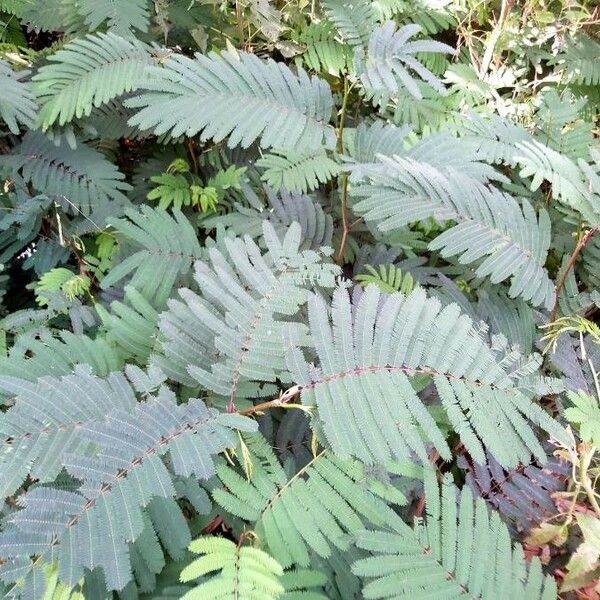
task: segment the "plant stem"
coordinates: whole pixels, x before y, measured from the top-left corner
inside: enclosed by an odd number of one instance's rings
[[[343,150],[343,133],[344,129],[345,117],[347,109],[349,94],[354,84],[349,85],[347,77],[345,75],[344,80],[344,90],[342,104],[340,111],[337,139],[337,150],[340,154]]]
[[[347,199],[348,177],[347,173],[342,173],[342,180],[341,202],[342,218],[342,235],[338,252],[336,256],[335,261],[338,265],[342,264],[349,231],[347,212]]]
[[[187,146],[190,157],[192,161],[193,169],[194,173],[197,177],[199,172],[197,159],[195,153],[193,142],[191,138],[187,138]]]
[[[62,224],[59,211],[60,206],[56,201],[54,204],[58,232],[59,238],[59,245],[64,248],[66,245],[64,237],[63,232]]]
[[[276,408],[291,401],[294,398],[300,393],[300,387],[296,385],[282,393],[280,396],[271,400],[260,403],[243,410],[239,411],[239,414],[246,416],[261,412],[270,408]]]
[[[495,48],[498,41],[502,34],[504,26],[512,5],[512,0],[502,0],[500,14],[497,22],[492,31],[486,44],[484,54],[480,65],[479,78],[483,79],[488,70],[493,58]]]
[[[600,226],[595,226],[585,232],[578,242],[570,257],[568,262],[556,286],[554,305],[550,317],[550,322],[555,322],[557,315],[560,294],[566,282],[567,277],[574,265],[578,256],[596,233],[600,230]]]
[[[600,517],[600,507],[596,499],[594,490],[590,479],[588,476],[587,471],[594,456],[596,451],[596,449],[593,445],[589,450],[583,454],[580,463],[580,477],[581,483],[587,495],[588,500],[597,516]]]
[[[336,256],[335,261],[338,265],[342,264],[349,231],[347,208],[348,180],[348,175],[345,171],[341,176],[341,201],[342,223],[342,235],[338,252]],[[344,92],[341,110],[339,120],[337,140],[337,149],[338,153],[343,153],[343,136],[345,120],[348,102],[349,94],[354,84],[349,86],[347,76],[344,79]]]
[[[245,43],[244,29],[243,18],[243,11],[238,0],[236,0],[235,6],[236,12],[236,25],[238,40],[241,49],[244,49],[246,44]]]

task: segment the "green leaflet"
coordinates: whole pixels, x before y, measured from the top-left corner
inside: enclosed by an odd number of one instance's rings
[[[441,0],[324,0],[305,2],[185,0],[0,0],[0,490],[0,596],[13,600],[178,600],[317,600],[453,598],[552,600],[557,578],[566,591],[594,576],[596,556],[584,544],[569,557],[571,545],[543,548],[544,565],[514,542],[546,540],[553,531],[574,538],[593,529],[591,484],[595,485],[600,416],[596,395],[600,348],[595,342],[600,300],[600,155],[597,146],[600,69],[594,0],[526,4]],[[564,493],[576,491],[573,516],[563,511]]]
[[[116,375],[107,381],[88,381],[89,393],[84,395],[85,402],[72,407],[66,423],[63,409],[50,398],[41,406],[36,431],[30,436],[22,436],[22,424],[9,418],[5,427],[18,429],[13,435],[22,445],[18,452],[28,471],[33,452],[41,452],[40,460],[54,459],[54,469],[65,468],[68,474],[82,483],[67,490],[53,487],[33,487],[20,497],[22,509],[9,518],[12,526],[0,533],[0,551],[9,562],[23,565],[7,579],[19,586],[34,580],[46,563],[59,553],[59,580],[73,587],[84,575],[84,569],[102,568],[108,590],[122,590],[133,578],[129,546],[142,536],[150,518],[164,547],[176,561],[184,557],[183,550],[190,540],[189,527],[173,497],[178,497],[174,481],[180,477],[210,478],[215,472],[212,456],[235,444],[232,428],[250,431],[257,429],[255,423],[241,416],[222,414],[195,398],[178,405],[173,393],[164,386],[139,403],[124,380]],[[60,445],[62,453],[47,456],[40,444],[31,444],[36,435],[51,447]],[[33,386],[10,380],[3,384],[17,390],[28,390]],[[19,397],[15,412],[19,413],[29,400],[29,395]],[[69,383],[77,387],[84,372],[80,372]],[[57,387],[57,393],[75,399],[75,395]],[[47,432],[43,422],[49,417],[54,423]],[[123,403],[124,393],[129,395],[130,405]],[[8,462],[14,461],[16,454],[8,452]],[[46,386],[57,386],[58,382],[45,382]],[[162,456],[168,453],[169,461],[164,463]]]
[[[357,534],[357,546],[373,553],[369,557],[355,561],[352,571],[366,580],[363,589],[364,597],[369,599],[390,598],[399,599],[439,597],[462,599],[466,593],[483,600],[495,600],[499,598],[512,598],[553,600],[556,596],[556,584],[550,576],[544,577],[537,556],[527,565],[521,545],[512,546],[507,528],[496,513],[489,513],[480,497],[475,503],[467,486],[458,495],[449,475],[439,487],[432,473],[427,473],[425,480],[427,514],[424,521],[417,521],[412,529],[405,527],[399,529],[365,530]]]
[[[27,72],[15,73],[5,62],[0,60],[0,86],[2,90],[2,94],[0,97],[0,116],[6,123],[9,127],[10,131],[14,133],[19,133],[19,123],[29,127],[33,126],[37,117],[37,105],[29,83],[21,80],[27,75]]]
[[[328,451],[322,451],[292,476],[288,477],[263,439],[250,440],[252,467],[252,476],[249,481],[232,469],[223,465],[218,468],[218,475],[225,487],[212,490],[216,502],[230,513],[255,524],[256,532],[265,542],[273,556],[277,556],[279,563],[285,567],[295,564],[305,568],[309,565],[311,552],[327,559],[336,548],[347,549],[352,535],[367,524],[403,523],[386,502],[404,504],[406,500],[402,494],[391,485],[382,484],[368,474],[359,461],[341,460]]]
[[[533,455],[544,461],[546,456],[531,425],[540,426],[557,439],[566,439],[562,428],[520,390],[518,373],[512,374],[497,351],[488,345],[474,329],[472,321],[453,303],[443,308],[437,299],[427,297],[424,289],[418,288],[407,296],[400,294],[382,295],[376,285],[370,285],[353,307],[346,289],[335,289],[331,306],[318,293],[309,297],[309,319],[313,347],[319,361],[315,367],[307,362],[299,349],[290,344],[288,365],[300,387],[303,404],[316,407],[327,440],[336,454],[342,457],[354,456],[368,463],[375,463],[395,458],[408,460],[413,452],[423,461],[427,461],[425,442],[431,442],[443,457],[449,459],[452,453],[438,426],[412,387],[409,378],[419,374],[429,375],[436,387],[447,417],[471,455],[481,462],[485,460],[484,447],[488,448],[502,465],[513,466]]]
[[[258,138],[263,148],[293,149],[300,151],[312,149],[324,143],[331,147],[334,139],[332,130],[328,124],[332,107],[331,93],[325,82],[315,77],[310,78],[301,68],[296,76],[285,66],[271,60],[262,61],[255,56],[241,52],[220,54],[198,55],[193,60],[181,55],[173,55],[164,61],[164,68],[148,67],[142,93],[129,100],[126,105],[141,109],[129,122],[144,129],[151,129],[159,135],[169,132],[172,136],[200,134],[202,140],[212,139],[218,142],[229,135],[228,145],[247,147]]]
[[[136,89],[141,71],[150,61],[150,55],[146,46],[137,40],[126,40],[112,33],[101,33],[74,40],[49,58],[50,64],[40,69],[33,79],[35,93],[41,105],[40,116],[42,128],[46,129],[55,122],[63,125],[75,118],[90,115],[92,108],[105,104],[114,98]]]
[[[431,250],[440,250],[443,257],[458,256],[459,263],[468,264],[483,259],[477,265],[476,276],[489,277],[494,284],[511,277],[510,297],[521,296],[536,306],[551,307],[554,299],[554,287],[544,266],[550,242],[550,220],[546,211],[540,210],[539,217],[525,200],[522,207],[511,197],[494,187],[482,183],[468,171],[469,167],[439,167],[425,160],[396,156],[392,159],[379,154],[377,163],[355,166],[358,176],[369,180],[355,188],[353,210],[375,224],[383,232],[392,232],[408,224],[431,217],[440,223],[452,219],[457,225],[446,230],[428,245]]]

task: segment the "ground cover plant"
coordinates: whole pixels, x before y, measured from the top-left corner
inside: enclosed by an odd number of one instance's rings
[[[537,599],[600,598],[600,147],[597,130],[600,99],[600,11],[593,0],[298,0],[0,0],[0,590],[5,598],[57,600],[154,598],[284,600],[421,598]]]

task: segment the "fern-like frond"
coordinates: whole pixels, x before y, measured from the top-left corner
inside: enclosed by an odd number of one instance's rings
[[[549,64],[553,66],[557,66],[559,71],[566,82],[582,85],[590,85],[595,86],[600,84],[600,65],[598,61],[600,54],[600,44],[591,38],[580,34],[576,39],[570,38],[562,50],[557,56],[550,59]]]
[[[441,81],[414,56],[420,52],[435,53],[454,53],[454,49],[443,43],[427,39],[423,40],[409,41],[412,37],[422,30],[419,25],[406,25],[398,29],[392,20],[380,27],[375,29],[370,36],[366,57],[361,47],[357,48],[355,55],[355,68],[365,89],[378,105],[386,105],[390,97],[396,95],[400,88],[404,88],[415,98],[419,99],[423,97],[414,74],[440,94],[446,93]]]
[[[365,530],[357,535],[357,545],[373,554],[369,557],[359,560],[353,564],[353,572],[368,580],[363,589],[364,597],[368,599],[404,599],[445,598],[458,599],[466,595],[484,600],[496,600],[501,597],[528,600],[553,600],[556,596],[556,585],[552,577],[543,575],[540,561],[536,556],[528,565],[521,545],[513,545],[507,529],[496,512],[489,513],[482,498],[474,501],[468,486],[458,494],[448,474],[439,488],[432,474],[426,477],[427,516],[423,522],[417,521],[413,529],[405,525],[399,529]]]
[[[130,185],[124,182],[124,175],[98,151],[81,143],[77,146],[76,150],[67,147],[54,145],[45,135],[35,131],[29,131],[24,137],[21,143],[10,156],[0,158],[0,167],[4,163],[20,173],[25,181],[48,196],[53,198],[69,213],[81,211],[85,216],[112,203],[118,213],[118,207],[127,203],[127,199],[122,192],[130,189]]]
[[[525,355],[533,351],[537,332],[537,325],[534,314],[534,310],[522,298],[510,299],[504,291],[494,288],[480,288],[477,293],[478,298],[477,307],[478,316],[488,324],[492,333],[505,336],[510,344],[518,344],[520,352]]]
[[[50,321],[65,314],[70,318],[73,331],[76,335],[82,335],[86,327],[91,327],[96,323],[91,307],[85,305],[76,299],[71,302],[67,301],[62,294],[50,294],[48,307],[37,309],[22,309],[14,312],[0,321],[0,327],[7,332],[22,334],[48,325]]]
[[[592,224],[600,223],[600,207],[597,202],[585,187],[585,176],[583,172],[588,164],[580,159],[579,163],[580,169],[575,162],[570,160],[567,156],[556,151],[537,141],[522,142],[517,145],[510,160],[521,167],[519,175],[526,178],[531,177],[532,181],[530,188],[535,191],[545,180],[551,183],[553,197],[561,201],[568,206],[580,212],[587,221]]]
[[[201,248],[194,229],[188,219],[179,211],[174,211],[173,216],[161,209],[153,209],[144,204],[138,212],[132,210],[126,211],[127,219],[119,219],[111,222],[117,233],[128,241],[135,251],[130,254],[125,253],[125,258],[111,269],[103,280],[101,285],[105,289],[131,275],[130,284],[140,292],[144,298],[159,306],[163,304],[177,282],[190,271],[193,261],[201,258]]]
[[[75,117],[79,118],[91,114],[92,108],[105,104],[114,98],[137,88],[143,69],[151,60],[149,52],[145,45],[135,40],[126,40],[112,33],[100,33],[73,40],[49,58],[50,64],[41,67],[33,79],[35,93],[41,105],[40,116],[42,128],[46,129],[56,122],[61,125],[69,122]]]
[[[405,88],[400,89],[390,108],[393,110],[393,122],[400,125],[408,125],[417,132],[427,132],[438,131],[454,125],[455,122],[461,120],[460,114],[456,110],[455,96],[450,94],[441,96],[429,86],[420,86],[423,99],[416,101]]]
[[[487,504],[499,511],[506,521],[512,522],[518,531],[526,532],[556,514],[557,510],[553,495],[564,490],[569,472],[569,464],[550,456],[543,466],[536,462],[520,465],[514,469],[503,469],[492,456],[487,455],[485,464],[479,464],[469,460],[464,456],[459,457],[458,464],[465,472],[465,481],[475,495],[484,498]]]
[[[335,39],[335,33],[332,26],[326,22],[310,25],[301,32],[298,41],[305,46],[304,52],[295,61],[318,73],[325,73],[336,76],[349,71],[352,66],[353,56],[352,49],[347,45]]]
[[[401,23],[414,23],[420,25],[422,30],[430,34],[434,34],[449,28],[456,20],[456,15],[450,1],[446,0],[372,0],[381,21],[386,21],[395,16],[399,19]]]
[[[149,356],[154,346],[157,330],[158,313],[148,301],[134,287],[126,286],[125,291],[125,302],[116,301],[112,302],[109,311],[99,304],[96,305],[96,309],[107,332],[106,337],[107,341],[115,345],[127,359],[143,361]]]
[[[484,447],[488,448],[502,465],[513,466],[533,455],[544,461],[546,456],[532,428],[539,425],[557,438],[564,439],[564,431],[538,405],[530,401],[519,386],[521,374],[508,371],[508,361],[479,335],[470,319],[453,304],[442,309],[438,299],[427,297],[422,287],[407,296],[397,293],[384,297],[375,285],[369,285],[355,307],[351,305],[348,291],[337,288],[330,307],[318,293],[309,297],[309,319],[313,346],[319,360],[316,367],[308,363],[298,348],[291,346],[288,352],[288,365],[300,387],[303,404],[318,408],[317,420],[334,452],[342,457],[354,456],[366,462],[380,462],[393,458],[408,459],[413,452],[423,461],[427,461],[426,442],[432,443],[444,458],[450,459],[451,451],[440,429],[411,385],[410,376],[421,375],[431,376],[449,422],[471,454],[479,461],[485,460]]]
[[[406,138],[411,132],[410,127],[406,126],[398,127],[396,125],[385,123],[380,119],[367,126],[362,122],[353,133],[351,145],[348,152],[353,162],[366,164],[376,162],[377,155],[381,154],[387,156],[404,155],[407,151],[408,145]]]
[[[82,363],[90,366],[97,375],[107,375],[111,372],[122,368],[122,356],[114,347],[101,337],[93,338],[83,335],[76,335],[67,330],[63,330],[56,338],[47,331],[40,332],[35,338],[13,346],[7,357],[0,358],[0,371],[3,375],[21,378],[30,381],[34,381],[38,378],[48,375],[58,376],[70,373],[75,365]]]
[[[443,169],[448,167],[455,168],[483,183],[491,181],[507,182],[508,180],[492,166],[483,161],[477,141],[463,138],[459,141],[456,137],[444,132],[430,134],[409,145],[407,138],[410,132],[409,126],[397,127],[392,124],[385,124],[381,121],[376,121],[368,128],[361,124],[356,130],[353,141],[349,146],[349,156],[348,161],[352,163],[352,179],[359,179],[361,174],[361,164],[365,164],[371,169],[381,156],[407,158]],[[456,144],[461,143],[461,153],[456,152]]]
[[[340,460],[327,451],[322,451],[298,472],[289,478],[262,437],[251,444],[253,465],[252,478],[247,480],[231,467],[220,465],[216,471],[224,486],[213,489],[213,497],[225,510],[247,521],[252,522],[260,539],[264,540],[270,552],[282,566],[297,565],[303,567],[310,565],[310,551],[322,557],[329,557],[335,548],[346,549],[350,543],[349,535],[363,528],[366,523],[380,524],[402,522],[386,501],[405,503],[404,497],[391,485],[386,486],[370,478],[360,462]]]
[[[185,176],[179,173],[164,173],[150,178],[155,187],[146,195],[148,200],[159,202],[159,208],[167,210],[171,204],[176,210],[180,210],[184,206],[192,206],[192,192],[190,183]]]
[[[329,87],[324,81],[309,76],[300,68],[296,75],[284,64],[268,60],[264,61],[252,54],[223,52],[223,54],[196,55],[194,60],[181,55],[172,55],[164,61],[164,67],[150,67],[146,69],[142,92],[127,102],[129,106],[142,109],[130,120],[130,124],[152,130],[159,135],[169,132],[173,136],[201,134],[201,139],[219,141],[229,136],[228,145],[247,147],[259,138],[263,148],[273,147],[300,152],[317,147],[324,143],[330,146],[334,143],[333,129],[328,125],[331,116],[332,99]]]
[[[285,188],[291,192],[302,193],[307,193],[328,182],[340,172],[340,167],[338,163],[328,156],[324,148],[320,148],[303,154],[292,152],[275,152],[265,155],[256,161],[256,166],[264,170],[261,179],[276,191]]]
[[[596,445],[600,440],[600,400],[595,396],[591,396],[580,390],[577,392],[567,391],[567,395],[571,404],[565,411],[565,417],[572,423],[579,424],[580,434],[583,441]]]
[[[114,373],[105,379],[93,375],[88,367],[78,366],[74,373],[60,378],[45,376],[33,382],[6,375],[0,377],[0,388],[13,397],[13,406],[0,417],[0,435],[2,439],[0,450],[0,487],[3,497],[13,494],[29,475],[42,482],[52,482],[62,469],[62,460],[65,453],[83,451],[87,444],[77,437],[77,430],[81,427],[103,418],[112,409],[128,410],[134,406],[136,400],[128,381],[119,373]]]
[[[331,247],[333,232],[333,220],[330,214],[325,213],[318,197],[289,193],[285,188],[276,193],[268,186],[264,186],[264,192],[267,201],[266,205],[250,187],[244,187],[244,194],[251,208],[238,204],[234,212],[204,220],[202,224],[208,229],[223,226],[233,231],[238,236],[250,235],[253,239],[261,238],[262,233],[263,221],[269,221],[281,236],[293,222],[297,222],[301,229],[301,241],[300,248],[317,250],[322,247]]]
[[[464,139],[459,140],[455,137],[444,132],[426,135],[409,148],[404,154],[408,158],[421,162],[427,163],[441,169],[448,167],[456,169],[484,184],[491,181],[508,182],[507,178],[500,173],[492,166],[485,163],[479,153],[479,147],[475,141]],[[456,152],[456,144],[461,142],[462,148],[461,153]]]
[[[560,94],[553,88],[546,88],[543,92],[539,106],[534,116],[537,127],[545,138],[547,144],[557,151],[567,155],[571,159],[585,158],[589,156],[590,149],[593,145],[593,122],[582,120],[581,116],[588,101],[584,98],[576,98],[568,89]]]
[[[265,552],[255,547],[242,545],[242,539],[237,545],[228,539],[213,536],[200,538],[191,543],[189,548],[193,553],[204,555],[184,568],[179,579],[187,582],[197,578],[197,572],[202,581],[194,589],[177,594],[177,588],[172,588],[174,595],[170,600],[182,597],[188,600],[207,600],[211,599],[228,600],[240,600],[249,597],[265,600],[327,600],[326,596],[318,592],[327,581],[326,576],[321,572],[308,569],[291,569],[283,571],[280,564]],[[241,535],[249,540],[253,539],[253,532],[245,532]],[[161,596],[161,600],[168,599]]]
[[[309,569],[290,569],[284,572],[280,580],[285,590],[280,600],[327,600],[329,598],[315,589],[321,590],[323,586],[327,583],[327,578],[322,572]]]
[[[40,568],[36,570],[35,576],[30,578],[26,581],[14,586],[6,585],[0,582],[0,592],[5,599],[34,599],[43,598],[43,600],[85,600],[85,596],[82,592],[83,584],[83,579],[74,586],[67,585],[59,581],[58,576],[58,566],[55,562],[51,564],[45,564]],[[9,571],[14,568],[23,568],[24,564],[12,564],[9,560],[8,567]]]
[[[118,35],[126,37],[131,35],[131,30],[135,29],[144,32],[148,31],[149,20],[148,0],[80,0],[78,4],[78,11],[84,18],[86,24],[90,30],[96,30],[105,23],[109,31]]]
[[[462,123],[466,135],[461,140],[467,139],[471,143],[478,144],[478,154],[481,159],[493,163],[502,163],[520,168],[519,177],[531,179],[530,188],[533,192],[538,189],[544,181],[550,182],[553,197],[567,206],[580,212],[587,221],[592,224],[600,222],[600,210],[595,193],[594,177],[590,170],[594,168],[580,158],[577,163],[566,155],[555,150],[532,136],[524,129],[510,122],[493,116],[485,119],[471,113]]]
[[[535,305],[553,306],[554,287],[544,266],[550,242],[550,221],[546,211],[541,210],[538,217],[527,202],[523,201],[522,207],[510,196],[493,187],[487,186],[462,171],[451,167],[437,168],[430,164],[407,158],[390,159],[380,156],[381,166],[359,166],[360,172],[367,175],[370,182],[354,189],[354,197],[360,199],[352,205],[355,213],[376,224],[381,232],[393,231],[410,223],[432,217],[439,222],[453,220],[458,223],[430,242],[429,248],[441,251],[442,257],[459,256],[459,262],[466,264],[481,260],[475,272],[478,277],[489,277],[494,284],[512,277],[509,295],[513,297],[521,296]]]
[[[403,273],[401,269],[397,268],[392,264],[388,265],[379,265],[379,271],[369,264],[365,266],[366,273],[362,273],[355,276],[355,280],[365,287],[370,284],[375,284],[383,293],[392,293],[398,291],[407,294],[413,290],[415,283],[413,278],[410,273]]]
[[[493,344],[499,347],[503,345],[515,349],[524,356],[530,355],[534,350],[534,343],[538,337],[536,315],[537,311],[528,304],[521,298],[511,299],[503,289],[494,286],[484,285],[476,289],[477,301],[476,305],[472,303],[458,286],[450,279],[438,272],[437,278],[433,279],[433,283],[440,286],[430,293],[440,299],[443,305],[454,303],[476,323],[482,321],[487,327],[487,331],[483,332],[485,337]]]
[[[237,544],[227,539],[219,537],[202,537],[193,541],[188,548],[194,553],[203,555],[184,568],[180,577],[181,581],[188,582],[201,577],[207,579],[183,596],[183,600],[236,600],[240,598],[250,598],[259,597],[264,600],[275,600],[281,597],[285,589],[280,581],[283,571],[281,565],[266,552],[248,545]]]
[[[144,160],[140,161],[136,165],[132,175],[132,181],[133,189],[128,196],[136,203],[141,203],[145,202],[148,193],[155,187],[151,180],[152,177],[159,173],[165,173],[174,160],[182,156],[182,152],[177,152],[173,147],[162,147],[160,152],[155,154]]]
[[[125,405],[105,413],[104,418],[77,428],[76,436],[80,444],[98,449],[91,455],[79,447],[77,452],[63,455],[62,464],[70,475],[82,482],[77,491],[64,491],[50,487],[36,487],[20,496],[19,503],[23,508],[7,518],[11,525],[0,536],[0,557],[4,560],[28,561],[31,555],[37,555],[37,560],[13,575],[13,581],[31,578],[42,561],[58,555],[60,564],[59,579],[72,586],[83,576],[83,569],[102,568],[108,590],[122,590],[132,578],[129,544],[136,541],[144,530],[145,514],[149,515],[167,547],[175,540],[177,527],[182,527],[189,544],[189,530],[173,497],[177,495],[172,475],[161,457],[168,452],[170,465],[175,475],[185,477],[192,475],[205,480],[214,474],[213,456],[236,442],[230,428],[236,427],[249,432],[257,428],[253,421],[234,415],[224,415],[206,407],[202,401],[193,399],[184,404],[178,404],[173,393],[162,387],[158,395],[137,403],[128,411]],[[162,527],[171,528],[166,537],[161,532]],[[67,396],[76,404],[79,396]]]
[[[15,134],[19,134],[19,123],[28,127],[33,127],[37,117],[37,106],[29,83],[23,80],[29,73],[25,71],[17,73],[12,70],[8,64],[0,59],[0,89],[3,91],[0,95],[0,116],[8,126],[11,132]]]
[[[52,268],[44,273],[34,285],[33,289],[36,296],[36,300],[40,306],[46,306],[49,301],[45,294],[62,293],[67,301],[72,301],[76,298],[89,294],[91,280],[87,276],[74,273],[72,270],[63,267]]]
[[[182,301],[169,301],[169,311],[161,315],[160,330],[164,337],[165,358],[157,358],[157,364],[167,373],[186,383],[194,380],[212,391],[229,399],[230,406],[242,395],[239,385],[249,381],[275,382],[279,378],[287,381],[283,342],[283,329],[300,342],[307,329],[302,324],[290,321],[307,299],[308,288],[315,285],[333,287],[336,276],[340,274],[339,267],[322,263],[320,255],[313,251],[300,251],[300,228],[296,222],[291,225],[281,240],[270,223],[264,221],[263,228],[268,254],[262,256],[258,245],[250,238],[225,240],[226,256],[215,248],[209,250],[210,265],[201,261],[196,264],[195,278],[202,295],[185,288],[178,290]]]
[[[84,141],[87,139],[100,139],[117,140],[121,138],[134,139],[143,139],[149,137],[149,133],[140,131],[139,129],[128,124],[128,120],[133,116],[135,110],[124,107],[122,103],[122,97],[119,97],[97,107],[93,108],[89,116],[81,119],[75,123],[77,128],[81,130],[79,135]],[[69,128],[68,127],[62,128],[58,128],[58,135]],[[51,128],[47,133],[49,135],[54,132]],[[168,151],[165,151],[165,155],[168,155]]]
[[[82,17],[77,10],[78,6],[78,0],[21,0],[20,17],[29,28],[49,32],[61,31],[67,34],[72,34],[85,32],[86,28]]]
[[[6,13],[16,16],[20,18],[25,10],[27,9],[28,4],[31,4],[32,0],[0,0],[0,11]]]
[[[322,0],[321,5],[329,21],[334,24],[341,35],[343,41],[351,46],[366,46],[376,21],[376,14],[371,0]]]

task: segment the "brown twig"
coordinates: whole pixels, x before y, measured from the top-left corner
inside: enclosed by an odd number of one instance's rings
[[[193,142],[191,138],[187,138],[187,144],[188,152],[192,161],[193,165],[193,172],[197,177],[199,173],[199,169],[197,159],[195,154]]]
[[[338,265],[342,265],[348,234],[350,229],[348,224],[347,209],[348,176],[346,172],[342,176],[341,204],[342,216],[342,235],[338,252],[336,256],[335,261]]]
[[[349,230],[352,230],[356,225],[362,221],[364,217],[359,217],[353,221],[349,226]]]
[[[338,252],[336,256],[335,260],[338,265],[342,264],[346,244],[350,228],[348,224],[347,205],[348,183],[348,175],[345,171],[341,176],[342,177],[341,196],[342,226],[342,235]],[[343,153],[343,137],[346,111],[350,92],[354,84],[348,85],[348,78],[344,78],[344,94],[340,113],[337,140],[337,149],[338,153]]]
[[[595,226],[585,232],[578,242],[570,257],[568,262],[556,286],[555,293],[555,299],[553,308],[550,317],[550,322],[554,322],[557,316],[560,294],[566,282],[567,277],[574,266],[578,256],[597,232],[600,230],[600,226]]]
[[[239,411],[240,415],[248,416],[254,414],[263,412],[270,408],[276,408],[288,403],[300,393],[300,386],[295,385],[279,395],[277,398],[257,404],[246,409]]]

